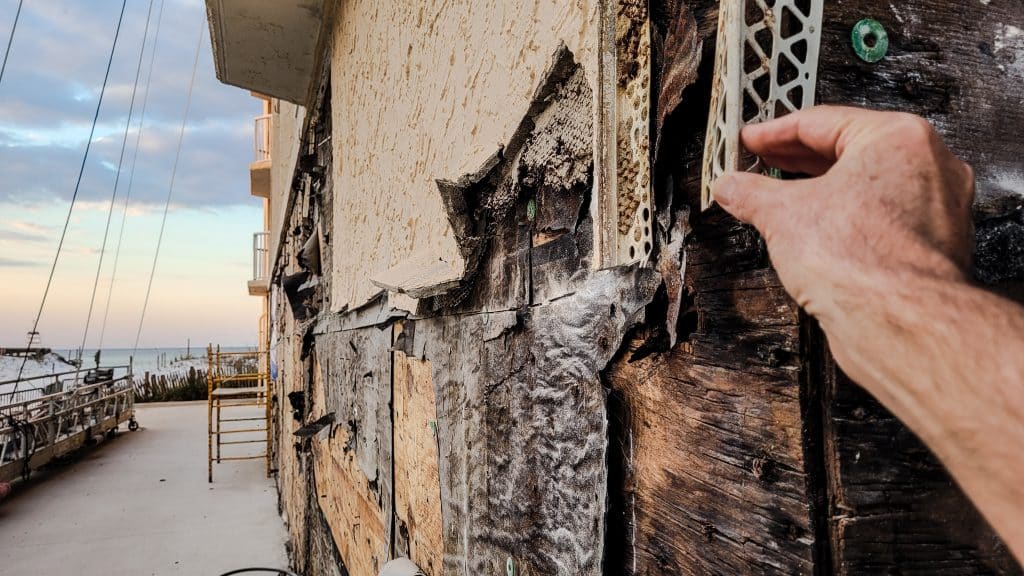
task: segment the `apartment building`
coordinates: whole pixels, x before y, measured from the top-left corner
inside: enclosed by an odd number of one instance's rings
[[[906,428],[835,368],[821,334],[783,290],[757,233],[716,209],[701,210],[701,170],[710,102],[719,3],[709,0],[505,0],[377,2],[366,0],[206,0],[218,78],[263,96],[264,112],[255,122],[257,156],[251,167],[253,194],[264,199],[265,227],[254,236],[254,276],[248,291],[265,299],[260,342],[268,342],[276,374],[272,451],[294,564],[303,574],[376,575],[391,558],[408,556],[428,575],[845,573],[947,570],[972,573],[1013,569],[1013,560],[937,461]],[[854,0],[827,9],[817,94],[822,101],[863,102],[850,71],[877,72],[849,52],[849,29],[872,4]],[[892,106],[938,115],[894,82],[871,97]],[[994,162],[1019,142],[973,144],[954,140],[965,152]],[[980,108],[946,125],[983,121],[999,111]],[[950,55],[957,71],[944,80],[957,87],[971,67]],[[883,24],[905,31],[898,15]]]

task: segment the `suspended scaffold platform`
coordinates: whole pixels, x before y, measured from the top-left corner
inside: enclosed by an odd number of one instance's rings
[[[134,400],[130,365],[104,368],[83,369],[10,381],[0,382],[0,390],[8,389],[12,384],[18,390],[0,393],[0,482],[8,482],[17,478],[26,478],[35,470],[90,443],[93,439],[105,434],[112,435],[121,424],[127,421],[129,429],[134,431],[138,427],[134,417]]]
[[[271,380],[269,376],[269,353],[265,351],[241,352],[222,352],[218,345],[215,349],[211,344],[208,348],[208,481],[213,482],[213,464],[225,461],[265,459],[268,478],[271,473],[270,440]],[[222,455],[223,446],[230,446],[235,449],[228,455]],[[254,453],[244,447],[258,447],[262,444],[262,452]]]

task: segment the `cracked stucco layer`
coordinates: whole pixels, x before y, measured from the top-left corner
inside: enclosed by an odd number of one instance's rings
[[[369,278],[426,249],[452,265],[461,274],[463,264],[434,181],[454,177],[477,169],[512,135],[529,108],[534,91],[558,44],[563,41],[585,69],[588,78],[597,78],[599,17],[597,1],[542,0],[520,5],[497,0],[381,4],[367,0],[340,2],[332,39],[331,83],[334,161],[334,241],[340,249],[333,260],[331,310],[358,307],[378,291]]]

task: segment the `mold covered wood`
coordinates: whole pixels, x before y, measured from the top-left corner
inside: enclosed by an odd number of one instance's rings
[[[393,358],[394,366],[394,443],[396,546],[396,554],[406,556],[416,563],[427,576],[441,576],[444,547],[442,537],[441,491],[438,467],[437,422],[431,363],[395,350]],[[396,343],[402,332],[401,325],[396,325]]]
[[[1024,141],[1019,136],[1024,127],[1024,38],[1011,32],[1024,26],[1024,9],[1015,1],[969,2],[919,0],[883,5],[865,0],[826,4],[819,92],[821,101],[913,112],[929,118],[957,154],[973,165],[977,174],[978,276],[993,288],[1020,297],[1011,286],[1024,278],[1024,264],[1013,255],[1024,248],[1024,225],[1019,208],[1024,190]],[[826,462],[829,480],[829,515],[835,572],[842,574],[893,573],[1021,574],[1020,567],[936,459],[905,426],[840,372],[826,355],[821,380],[824,391]],[[886,28],[890,43],[887,57],[873,65],[854,56],[849,38],[853,25],[863,17],[875,18]]]

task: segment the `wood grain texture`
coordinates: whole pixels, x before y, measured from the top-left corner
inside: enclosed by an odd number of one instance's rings
[[[688,45],[702,47],[696,83],[658,104],[676,108],[657,113],[665,119],[655,169],[657,212],[662,231],[685,234],[682,290],[667,283],[665,297],[648,309],[648,321],[606,371],[603,378],[610,388],[609,411],[612,416],[611,525],[625,526],[609,533],[609,574],[813,574],[819,569],[821,543],[815,508],[817,478],[808,471],[799,312],[771,271],[764,245],[756,233],[717,210],[699,211],[700,168],[707,117],[717,15],[715,2],[687,2],[697,32]],[[676,2],[659,2],[652,8],[656,30],[669,31],[680,8]],[[687,219],[689,224],[672,228],[670,216]],[[659,331],[676,332],[677,345]]]
[[[318,369],[313,371],[312,408],[308,420],[312,421],[329,413],[335,413],[335,424],[312,438],[312,460],[316,481],[314,488],[345,565],[352,576],[375,576],[391,555],[393,494],[392,481],[391,347],[392,333],[391,328],[370,327],[321,335],[316,338]]]
[[[719,257],[747,230],[734,226],[718,239],[697,240],[710,229],[698,225],[688,249],[687,286],[699,317],[697,330],[684,342],[667,352],[630,362],[648,335],[641,333],[604,375],[626,416],[620,442],[628,442],[631,463],[623,474],[621,489],[630,503],[634,549],[622,555],[625,574],[665,574],[814,573],[814,537],[804,461],[799,366],[792,362],[799,347],[797,312],[757,256],[758,244],[749,245],[747,265],[738,265],[723,274]]]
[[[928,117],[955,151],[976,168],[979,200],[977,213],[979,277],[994,286],[1024,280],[1024,261],[1014,255],[1024,248],[1024,229],[1019,207],[1024,185],[1024,141],[1019,137],[1024,126],[1024,38],[1013,35],[1011,27],[1024,28],[1024,8],[1019,1],[964,2],[921,0],[884,4],[862,0],[826,4],[818,94],[821,101],[912,112]],[[885,573],[916,574],[1021,574],[1021,569],[934,456],[907,428],[860,388],[848,380],[827,358],[821,378],[825,394],[825,444],[829,483],[833,569],[840,574]],[[890,40],[889,56],[874,65],[861,61],[852,52],[849,35],[853,25],[863,17],[874,17],[886,27]]]
[[[431,362],[409,357],[401,352],[394,352],[394,423],[395,513],[399,554],[405,555],[418,565],[427,576],[441,576],[444,548],[442,534],[441,492],[438,467],[437,420]],[[401,333],[401,325],[396,325],[396,334]]]

